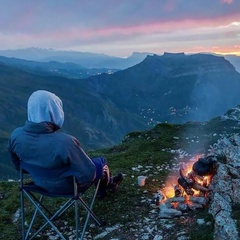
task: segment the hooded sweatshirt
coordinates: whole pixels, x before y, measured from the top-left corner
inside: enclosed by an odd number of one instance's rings
[[[67,192],[72,186],[73,182],[72,175],[75,176],[80,186],[86,186],[94,181],[96,173],[96,169],[95,165],[81,147],[79,141],[74,137],[59,131],[64,121],[64,113],[61,99],[54,94],[44,90],[38,90],[32,94],[29,98],[27,106],[28,112],[28,119],[23,127],[17,128],[11,133],[8,144],[8,149],[16,169],[19,169],[20,163],[22,161],[27,164],[36,168],[32,168],[30,173],[35,184],[50,191],[59,192]],[[37,167],[41,168],[41,171],[36,171]]]
[[[61,99],[54,94],[50,92],[43,90],[39,90],[35,92],[29,97],[27,106],[28,108],[28,121],[35,123],[45,122],[49,122],[53,123],[59,127],[60,128],[62,127],[64,120],[64,116],[63,105]]]

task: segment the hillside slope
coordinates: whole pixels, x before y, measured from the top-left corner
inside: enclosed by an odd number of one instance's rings
[[[222,57],[204,54],[187,55],[183,54],[165,54],[162,56],[149,56],[142,62],[132,67],[109,76],[103,75],[91,77],[88,82],[89,89],[93,89],[97,92],[105,94],[119,106],[129,109],[137,114],[142,115],[148,123],[153,125],[159,122],[163,122],[182,123],[188,121],[205,121],[222,114],[230,108],[234,107],[240,103],[240,95],[237,93],[240,88],[240,75],[230,63]]]
[[[179,123],[184,123],[188,121],[207,121],[212,118],[221,115],[226,111],[240,103],[240,96],[238,92],[240,88],[240,75],[230,63],[223,58],[205,54],[187,55],[181,54],[165,54],[161,56],[149,56],[142,62],[130,68],[111,74],[103,74],[85,79],[68,79],[63,77],[34,75],[0,63],[0,106],[2,110],[0,116],[1,134],[0,164],[7,164],[6,168],[9,174],[9,157],[6,149],[7,139],[10,133],[15,127],[23,125],[26,119],[26,106],[28,97],[34,90],[43,89],[56,93],[63,101],[65,113],[65,122],[62,131],[75,135],[86,149],[94,149],[112,146],[120,142],[123,137],[130,132],[138,130],[147,130],[160,122]]]

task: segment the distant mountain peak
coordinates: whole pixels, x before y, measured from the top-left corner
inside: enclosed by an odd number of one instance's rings
[[[168,56],[172,57],[171,56],[177,57],[175,56],[185,56],[185,53],[183,52],[178,53],[174,53],[164,52],[163,56],[167,57],[165,56],[169,57]]]

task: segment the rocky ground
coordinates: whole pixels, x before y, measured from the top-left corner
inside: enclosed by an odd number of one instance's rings
[[[93,239],[110,239],[114,240],[127,239],[162,240],[173,239],[179,240],[194,239],[238,240],[239,236],[236,221],[232,216],[233,206],[240,203],[240,138],[238,134],[234,134],[229,137],[223,137],[209,150],[218,156],[217,171],[213,178],[212,182],[210,186],[211,191],[210,202],[208,206],[204,209],[199,209],[181,214],[182,215],[172,218],[159,218],[160,208],[154,204],[154,198],[145,197],[144,194],[148,192],[142,188],[142,197],[141,201],[144,206],[149,208],[149,213],[147,217],[138,216],[136,221],[127,223],[125,226],[119,224],[114,226],[103,229],[101,233],[96,235]],[[198,237],[195,238],[193,234],[193,228],[197,231],[202,231],[202,238]],[[188,154],[179,149],[179,160]],[[171,171],[178,169],[182,162],[178,162]],[[146,174],[151,175],[151,167],[145,168]],[[212,229],[212,235],[204,236],[207,228],[211,232]],[[86,234],[86,239],[92,239],[92,236]],[[138,171],[141,166],[139,166],[132,170]],[[206,211],[211,214],[212,218],[206,215]],[[123,228],[128,230],[127,232],[122,230]],[[168,168],[170,166],[160,166]]]

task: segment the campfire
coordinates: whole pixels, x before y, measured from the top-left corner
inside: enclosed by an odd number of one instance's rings
[[[210,155],[206,157],[200,156],[196,156],[197,161],[185,165],[180,167],[179,171],[179,175],[177,179],[175,179],[175,183],[171,182],[170,183],[166,182],[166,186],[162,189],[158,190],[157,194],[155,196],[156,205],[160,206],[160,217],[168,217],[168,218],[182,215],[182,213],[189,210],[193,210],[207,206],[209,200],[209,196],[210,190],[209,188],[212,178],[216,172],[216,164],[217,160],[214,155]]]

